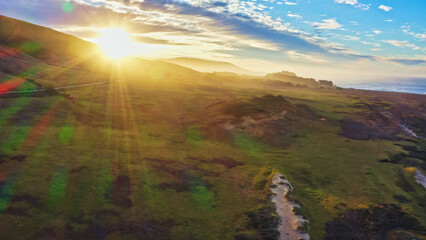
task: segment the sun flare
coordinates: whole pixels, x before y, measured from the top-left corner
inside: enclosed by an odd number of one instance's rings
[[[134,54],[135,43],[133,42],[129,33],[125,29],[119,28],[106,28],[101,31],[102,33],[101,37],[97,41],[98,45],[102,48],[103,52],[109,57],[117,60]]]

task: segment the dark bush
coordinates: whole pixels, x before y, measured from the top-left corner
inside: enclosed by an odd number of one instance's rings
[[[332,240],[343,240],[347,239],[356,240],[363,240],[367,239],[372,240],[385,240],[389,232],[395,229],[400,229],[413,230],[425,235],[425,228],[421,226],[418,220],[414,217],[405,212],[398,206],[391,204],[386,204],[384,205],[379,205],[371,207],[368,209],[364,209],[350,210],[344,214],[330,222],[327,223],[326,228],[326,235],[325,239]]]

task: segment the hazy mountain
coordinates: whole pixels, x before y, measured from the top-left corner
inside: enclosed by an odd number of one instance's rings
[[[173,63],[188,67],[201,72],[231,72],[241,74],[247,74],[251,75],[255,73],[231,63],[207,60],[195,58],[190,58],[182,57],[180,58],[166,59],[162,59],[162,60]]]

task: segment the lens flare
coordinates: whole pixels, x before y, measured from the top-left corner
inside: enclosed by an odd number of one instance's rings
[[[108,28],[102,30],[102,36],[96,41],[101,48],[108,57],[115,59],[120,59],[124,57],[130,56],[134,54],[135,44],[132,40],[130,35],[125,29],[119,28]]]
[[[0,83],[0,95],[1,95],[9,91],[11,91],[15,89],[21,85],[25,82],[25,80],[21,78],[14,78],[12,79],[2,83]]]
[[[65,12],[69,13],[73,11],[74,10],[74,6],[73,3],[69,2],[64,2],[62,5],[62,10]]]

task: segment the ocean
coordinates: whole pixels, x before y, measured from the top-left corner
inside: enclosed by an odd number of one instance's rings
[[[396,82],[387,82],[365,83],[354,83],[340,84],[336,84],[340,87],[347,88],[352,88],[366,90],[384,91],[399,92],[409,93],[420,94],[426,95],[426,79],[421,79],[423,80],[408,81]]]

